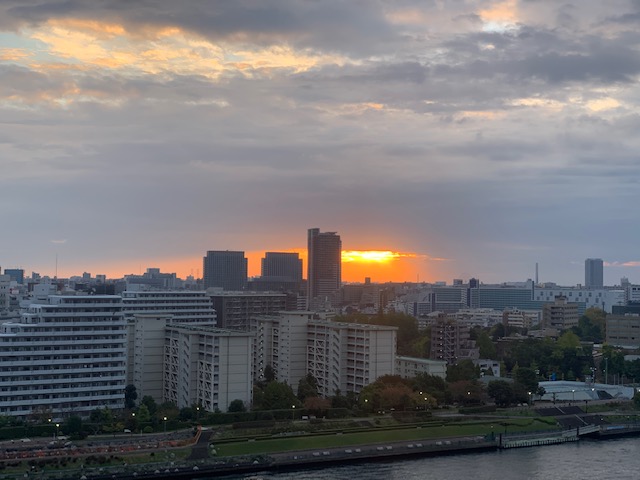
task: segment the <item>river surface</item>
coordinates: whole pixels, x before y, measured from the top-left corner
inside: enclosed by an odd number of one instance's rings
[[[604,441],[588,440],[558,445],[504,450],[492,452],[415,459],[333,466],[327,468],[280,472],[263,472],[251,475],[216,477],[228,480],[261,479],[268,480],[367,480],[371,479],[398,480],[574,480],[595,479],[636,480],[640,478],[640,437]]]

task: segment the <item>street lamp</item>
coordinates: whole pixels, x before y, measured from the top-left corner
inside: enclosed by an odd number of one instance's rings
[[[575,404],[575,389],[572,389],[572,399]]]
[[[164,433],[166,433],[167,429],[167,420],[168,420],[166,416],[163,417],[164,425]]]
[[[532,392],[530,391],[528,391],[529,402],[529,406],[531,406],[532,402]]]
[[[60,424],[58,423],[55,424],[56,428],[56,438],[58,438],[59,434],[59,428]]]
[[[292,422],[294,421],[295,411],[295,407],[296,409],[295,405],[293,405],[291,406],[292,410]]]

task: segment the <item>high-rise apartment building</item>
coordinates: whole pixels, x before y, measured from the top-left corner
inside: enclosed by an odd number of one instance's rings
[[[87,417],[92,410],[106,407],[116,410],[124,408],[124,390],[126,385],[127,351],[127,325],[123,314],[121,297],[95,295],[79,296],[50,296],[41,303],[32,303],[22,315],[20,322],[8,322],[0,324],[0,415],[26,417],[37,412],[59,419],[73,415]]]
[[[590,258],[585,260],[585,286],[588,288],[602,288],[604,284],[603,281],[603,259],[598,259]]]
[[[205,411],[226,410],[233,400],[240,400],[248,407],[252,401],[253,385],[252,381],[253,361],[253,348],[255,337],[254,333],[223,330],[213,327],[173,324],[166,327],[165,334],[163,373],[163,400],[171,402],[179,408],[189,407],[195,404],[200,405]]]
[[[124,317],[130,318],[137,314],[171,315],[174,323],[180,323],[216,325],[216,312],[213,307],[211,297],[204,291],[193,291],[185,290],[175,291],[165,290],[137,291],[122,291]]]
[[[308,267],[307,271],[308,293],[308,305],[312,308],[316,306],[328,304],[337,305],[337,297],[341,284],[341,238],[336,232],[322,232],[317,228],[308,229]]]
[[[206,256],[203,259],[204,285],[205,289],[213,287],[217,287],[226,290],[243,290],[247,284],[248,264],[243,251],[208,251]]]
[[[288,298],[286,294],[273,292],[221,292],[210,294],[210,299],[217,316],[217,326],[223,328],[246,331],[251,330],[252,324],[252,318],[259,315],[277,314],[279,312],[287,310]]]
[[[318,381],[318,392],[320,396],[334,396],[337,391],[359,393],[363,388],[382,376],[395,374],[397,327],[335,322],[316,318],[313,312],[284,312],[276,316],[263,316],[257,318],[255,362],[254,373],[256,379],[261,379],[267,364],[272,367],[277,380],[288,384],[296,391],[299,382],[307,373],[311,373]]]

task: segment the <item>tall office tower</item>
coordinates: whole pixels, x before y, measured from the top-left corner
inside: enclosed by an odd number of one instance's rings
[[[308,229],[308,270],[307,274],[308,290],[308,301],[309,308],[329,303],[334,306],[337,302],[337,294],[341,286],[341,238],[336,232],[322,232],[317,228]]]
[[[596,259],[590,258],[585,260],[585,286],[588,288],[603,288],[603,259]]]
[[[247,283],[248,264],[243,251],[208,251],[206,256],[203,258],[204,288],[219,287],[224,290],[243,290]]]
[[[297,253],[266,252],[265,257],[261,261],[261,277],[281,278],[284,281],[298,282],[299,284],[302,280],[302,261]]]

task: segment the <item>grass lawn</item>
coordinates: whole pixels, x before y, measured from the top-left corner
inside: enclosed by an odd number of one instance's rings
[[[335,447],[363,445],[389,442],[412,441],[427,439],[462,436],[485,435],[492,432],[491,425],[496,434],[503,432],[507,422],[507,432],[523,431],[548,430],[554,428],[547,423],[525,419],[511,419],[498,422],[444,425],[419,428],[400,428],[392,430],[378,431],[373,430],[365,432],[347,433],[340,435],[316,435],[272,438],[250,442],[246,441],[216,445],[217,455],[222,456],[255,455],[260,454],[299,450],[310,450]]]

